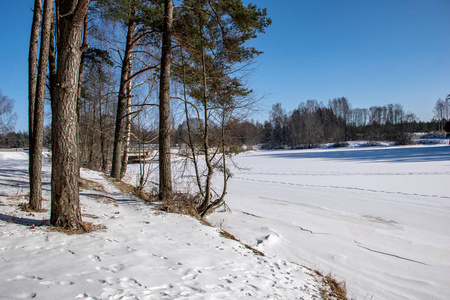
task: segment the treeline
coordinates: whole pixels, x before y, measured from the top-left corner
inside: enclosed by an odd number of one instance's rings
[[[401,104],[390,104],[382,106],[375,106],[368,108],[352,108],[350,102],[344,97],[331,99],[326,106],[322,103],[315,100],[309,100],[301,104],[290,113],[286,113],[280,103],[273,105],[269,120],[264,123],[264,145],[268,148],[305,148],[314,147],[323,143],[341,143],[354,140],[382,141],[394,141],[401,145],[410,143],[411,133],[416,132],[427,132],[433,130],[438,130],[439,121],[425,122],[420,122],[414,114],[405,112]]]
[[[28,141],[29,137],[27,132],[7,132],[9,133],[0,134],[0,148],[27,148],[29,145]]]

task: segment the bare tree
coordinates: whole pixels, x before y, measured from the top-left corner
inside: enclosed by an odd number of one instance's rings
[[[9,98],[9,97],[3,95],[1,89],[0,91],[0,135],[4,136],[5,135],[10,132],[14,131],[15,124],[17,117],[17,116],[13,111],[14,104],[14,100]]]
[[[439,126],[439,131],[442,131],[444,126],[446,114],[446,104],[442,99],[438,99],[435,104],[433,112],[435,117],[438,122]]]

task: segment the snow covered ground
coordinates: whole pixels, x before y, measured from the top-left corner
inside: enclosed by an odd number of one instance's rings
[[[227,198],[231,211],[212,214],[208,219],[214,224],[218,224],[245,242],[275,258],[293,262],[335,274],[338,279],[346,281],[349,296],[359,299],[450,299],[450,146],[435,146],[382,147],[378,148],[258,151],[237,156],[235,160],[242,169],[234,169]]]
[[[190,217],[155,212],[152,207],[121,193],[96,172],[83,170],[82,176],[105,185],[105,190],[82,190],[81,197],[84,220],[107,226],[105,230],[74,236],[47,231],[48,226],[29,226],[48,223],[49,213],[27,213],[19,210],[17,204],[23,202],[28,186],[26,153],[0,153],[0,299],[20,299],[34,297],[40,299],[241,299],[245,297],[277,299],[318,299],[321,286],[317,277],[301,265],[335,275],[337,279],[346,281],[349,296],[359,299],[450,299],[450,146],[428,146],[262,151],[249,152],[234,157],[241,169],[234,169],[227,197],[231,212],[218,212],[208,217],[212,224],[220,226],[245,242],[264,252],[266,256],[257,256],[237,242],[222,238],[217,229],[205,226]],[[49,199],[50,165],[44,162],[44,198]],[[135,184],[137,168],[134,164],[126,178]]]
[[[24,197],[28,193],[27,153],[13,153],[0,153],[0,299],[146,299],[241,299],[246,298],[263,299],[319,299],[319,291],[322,287],[320,278],[308,269],[280,257],[265,257],[256,255],[238,242],[221,237],[217,229],[203,225],[199,221],[186,216],[162,213],[128,195],[121,193],[97,172],[82,170],[82,177],[100,183],[106,189],[92,188],[80,192],[84,221],[105,225],[106,229],[81,235],[70,235],[48,231],[49,212],[41,213],[28,213],[20,210],[17,205],[26,201]],[[44,208],[49,208],[50,188],[50,164],[46,159],[43,168]]]

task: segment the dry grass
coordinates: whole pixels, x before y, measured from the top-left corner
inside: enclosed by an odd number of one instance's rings
[[[93,219],[99,219],[99,217],[95,215],[86,213],[82,214],[83,217],[87,217]]]
[[[21,211],[28,212],[46,212],[49,210],[45,209],[34,209],[29,206],[28,203],[21,203],[17,206],[19,206]]]
[[[140,199],[147,202],[151,202],[150,203],[154,201],[156,197],[152,194],[145,191],[141,189],[141,190],[135,187],[133,193],[135,195]]]
[[[171,198],[167,201],[158,205],[158,209],[169,213],[173,213],[187,215],[191,216],[199,220],[202,219],[196,208],[194,203],[195,199],[192,195],[184,193],[174,193]]]
[[[325,287],[320,289],[321,298],[324,300],[332,299],[343,300],[350,300],[347,296],[346,284],[345,281],[337,281],[331,273],[329,273],[325,276],[320,272],[316,270],[313,271],[322,279],[323,286]]]
[[[264,256],[266,255],[262,252],[254,248],[243,242],[230,233],[222,229],[220,229],[220,232],[219,232],[222,237],[236,241],[243,245],[246,248],[252,251],[254,254],[262,256]]]
[[[19,193],[18,195],[10,196],[6,199],[12,201],[29,200],[29,196],[28,194],[24,195],[26,194],[21,195]]]
[[[60,232],[69,235],[79,234],[83,234],[100,230],[103,230],[107,228],[103,225],[99,224],[95,224],[88,222],[82,222],[81,226],[78,228],[64,228],[60,227],[52,226],[47,230],[50,232]]]
[[[133,194],[134,195],[140,199],[147,202],[153,202],[155,198],[154,195],[143,190],[139,190],[138,188],[133,185],[126,183],[122,181],[118,181],[109,177],[105,174],[102,176],[106,179],[118,189],[123,193]]]
[[[106,191],[103,185],[94,181],[83,178],[80,178],[79,181],[79,188],[82,189],[89,190],[93,190],[105,192]]]
[[[95,195],[90,197],[95,201],[99,203],[110,205],[113,205],[117,207],[120,205],[113,199],[109,198],[106,196],[99,195]]]

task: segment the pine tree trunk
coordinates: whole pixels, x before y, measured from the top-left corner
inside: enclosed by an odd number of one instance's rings
[[[53,4],[51,0],[44,0],[44,4],[43,13],[40,48],[38,72],[37,76],[35,97],[34,106],[32,145],[30,148],[30,191],[29,206],[35,210],[40,210],[42,205],[42,155],[43,137],[44,103],[46,79],[49,55],[51,26],[53,15]]]
[[[51,222],[52,225],[68,229],[82,229],[81,209],[79,199],[78,176],[78,156],[77,133],[77,101],[78,75],[81,59],[82,50],[80,47],[82,39],[83,25],[90,0],[59,0],[59,11],[60,15],[59,26],[59,38],[57,44],[57,72],[55,85],[55,99],[52,99],[52,180]]]
[[[105,131],[104,124],[102,106],[102,99],[100,99],[99,104],[99,114],[100,134],[100,145],[102,161],[101,170],[106,173],[108,166],[108,160],[106,151],[106,147],[105,142],[106,144],[104,129]]]
[[[83,64],[81,61],[79,68],[78,76],[77,97],[77,122],[79,125],[80,121],[80,117],[81,95],[81,84],[83,72]],[[81,147],[81,141],[80,137],[79,126],[77,126],[77,135],[78,157],[79,155],[78,162],[79,165],[78,170],[78,177],[80,177],[80,169],[82,165],[81,152],[82,154]],[[84,19],[83,28],[83,32],[82,47],[86,47],[87,43],[87,14]]]
[[[134,30],[135,26],[132,22],[128,27],[128,28],[124,58],[123,60],[121,74],[121,80],[119,90],[115,130],[114,143],[111,172],[111,177],[115,178],[116,180],[120,180],[124,142],[124,118],[126,113],[127,101],[127,79],[129,78],[129,74],[131,74],[131,62],[132,40]]]
[[[159,108],[160,119],[159,126],[159,182],[160,186],[159,195],[160,200],[167,201],[171,197],[172,191],[171,161],[170,148],[170,130],[171,126],[170,121],[170,90],[171,46],[172,32],[173,10],[173,0],[165,0],[165,6],[163,32],[162,52],[161,61],[160,92],[159,99],[160,99]]]
[[[29,54],[29,73],[28,77],[29,81],[28,93],[29,105],[29,147],[30,151],[29,160],[29,171],[30,191],[30,195],[32,194],[31,190],[32,191],[36,185],[35,182],[36,177],[34,173],[34,162],[31,154],[31,149],[34,149],[34,114],[36,93],[37,71],[37,59],[39,39],[39,34],[41,18],[41,12],[42,0],[35,0],[34,7],[32,28],[31,32]],[[40,208],[40,205],[33,200],[37,197],[30,197],[29,206],[34,208],[36,206]]]
[[[131,85],[131,81],[129,81],[128,80],[126,93],[127,97],[126,118],[125,135],[126,133],[125,140],[124,151],[122,159],[121,170],[120,175],[120,179],[123,179],[125,175],[127,170],[129,151],[131,139]],[[129,71],[128,78],[130,78],[131,74],[131,70],[132,68],[130,66]]]
[[[34,104],[36,92],[36,83],[37,79],[36,75],[37,71],[37,59],[39,40],[39,34],[41,18],[41,12],[42,0],[35,0],[33,14],[33,19],[31,31],[30,44],[28,61],[29,63],[29,76],[28,74],[29,84],[28,90],[29,94],[28,96],[29,102],[29,146],[32,147],[32,143],[34,120]]]

